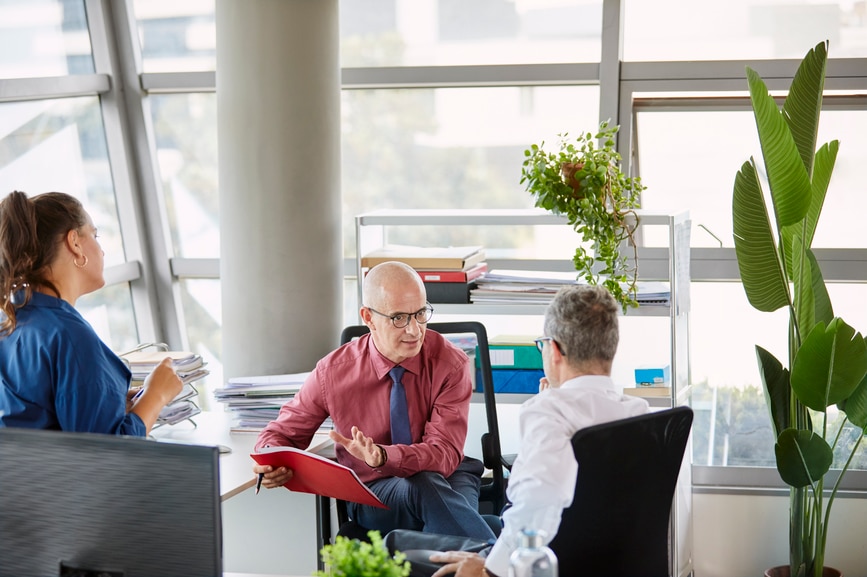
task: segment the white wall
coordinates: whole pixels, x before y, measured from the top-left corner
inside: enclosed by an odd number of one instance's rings
[[[786,564],[788,560],[788,497],[783,497],[712,494],[693,494],[694,577],[757,577],[768,567]],[[835,500],[832,510],[831,529],[829,533],[825,564],[840,569],[845,577],[867,577],[867,499],[848,498]]]

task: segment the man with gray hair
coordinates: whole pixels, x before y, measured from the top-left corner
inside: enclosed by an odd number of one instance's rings
[[[622,395],[610,377],[613,361],[619,341],[618,306],[609,292],[600,286],[572,285],[561,289],[546,310],[544,322],[544,335],[535,341],[542,354],[545,377],[540,382],[540,393],[522,404],[519,417],[520,447],[509,480],[507,493],[511,506],[503,514],[503,530],[492,548],[481,542],[474,544],[443,538],[438,542],[411,532],[396,531],[388,535],[388,545],[397,550],[422,549],[449,550],[451,543],[462,550],[433,554],[429,560],[445,564],[432,574],[439,577],[455,573],[458,577],[490,575],[504,577],[508,575],[510,554],[519,546],[521,529],[543,531],[546,544],[554,538],[559,527],[562,511],[572,503],[578,467],[570,441],[578,430],[597,424],[636,416],[647,412],[648,404],[644,399]]]

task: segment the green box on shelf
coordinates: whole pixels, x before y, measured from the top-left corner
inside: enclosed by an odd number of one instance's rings
[[[535,337],[530,335],[499,335],[489,339],[489,349],[492,369],[543,369],[542,357],[534,342]],[[477,354],[476,367],[480,367],[479,359]]]

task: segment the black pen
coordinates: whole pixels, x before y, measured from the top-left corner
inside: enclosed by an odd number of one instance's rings
[[[258,476],[255,490],[255,494],[259,493],[264,476],[264,473],[259,473]]]

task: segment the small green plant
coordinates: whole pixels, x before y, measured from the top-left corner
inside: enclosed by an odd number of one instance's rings
[[[392,558],[388,552],[378,531],[368,531],[369,542],[363,542],[357,539],[351,539],[341,536],[336,537],[334,544],[325,545],[321,551],[322,559],[327,568],[327,572],[317,571],[313,573],[314,577],[407,577],[410,572],[410,563],[406,561],[404,553],[396,552]]]
[[[638,220],[635,209],[639,207],[639,193],[645,189],[639,177],[627,177],[620,169],[621,157],[617,150],[615,137],[620,127],[603,121],[597,133],[586,132],[571,140],[566,132],[559,135],[559,151],[546,151],[544,141],[525,150],[520,183],[535,197],[536,206],[567,217],[569,224],[581,235],[583,244],[576,248],[573,258],[574,266],[584,280],[593,285],[603,284],[624,309],[637,306],[637,248],[633,239]],[[632,246],[635,266],[630,267],[626,255],[621,252],[621,245],[627,239]]]

